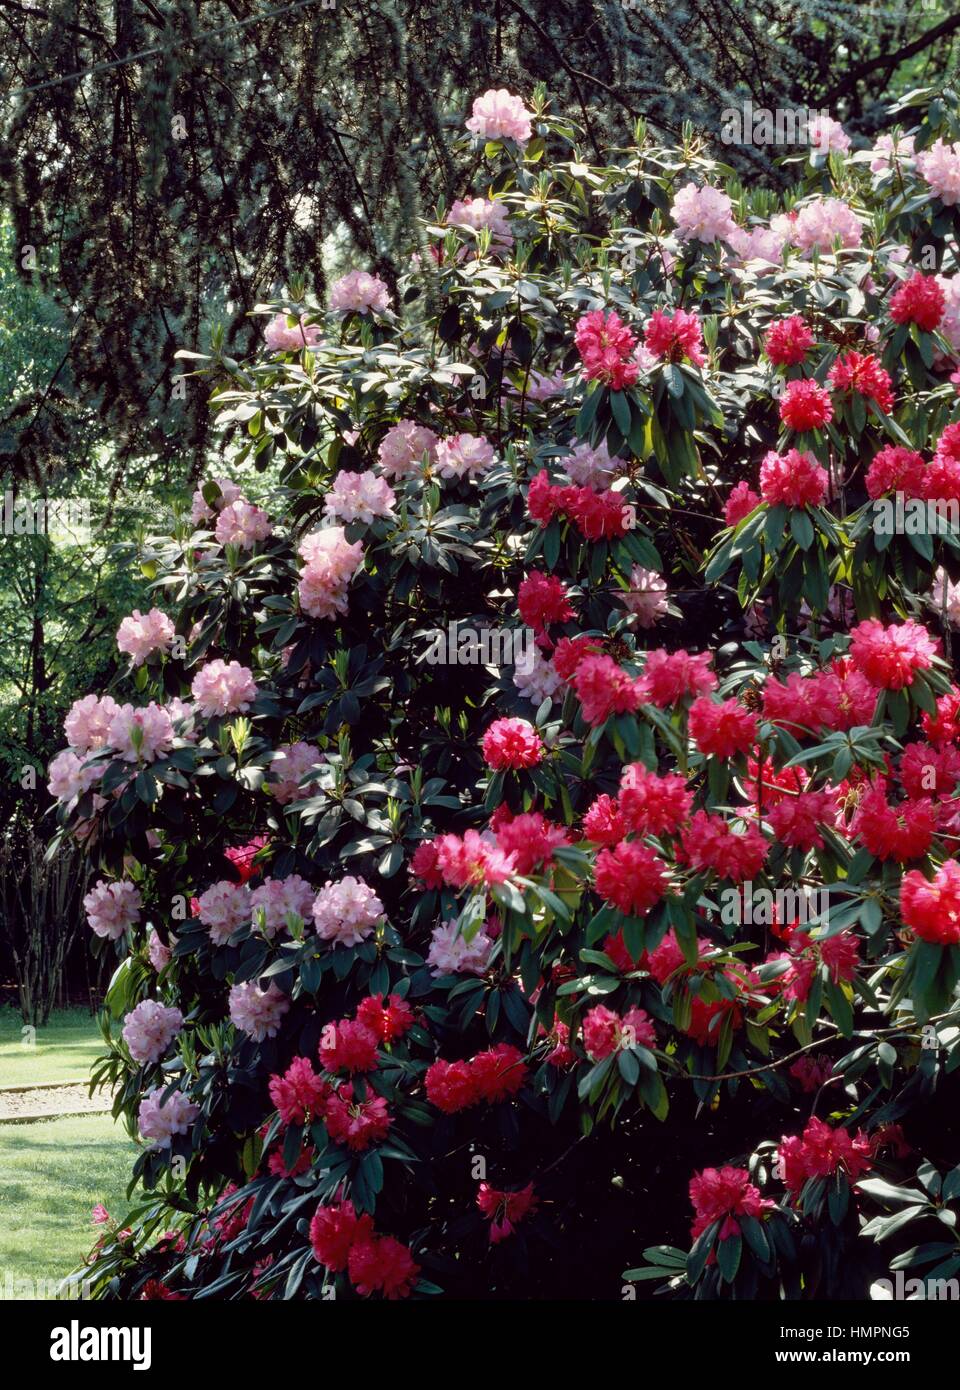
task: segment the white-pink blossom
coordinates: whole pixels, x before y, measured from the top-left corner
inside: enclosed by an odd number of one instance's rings
[[[345,945],[357,945],[371,935],[384,913],[384,906],[373,889],[361,878],[346,876],[337,882],[328,880],[315,898],[312,911],[317,934],[322,939]]]
[[[877,137],[871,151],[870,169],[873,174],[882,174],[891,169],[894,160],[908,166],[914,159],[914,137],[907,135],[894,136],[890,134],[882,134]]]
[[[300,876],[294,873],[283,879],[268,878],[250,893],[250,914],[254,927],[269,939],[281,931],[287,931],[287,916],[292,913],[306,923],[311,917],[315,889]],[[264,916],[261,922],[259,913]]]
[[[152,1147],[157,1150],[170,1148],[172,1138],[177,1135],[185,1134],[200,1114],[200,1107],[180,1091],[175,1090],[163,1101],[166,1085],[153,1089],[143,1097],[139,1107],[138,1116],[139,1131],[143,1139],[151,1142]]]
[[[388,287],[380,278],[360,270],[353,270],[332,285],[330,296],[330,309],[336,312],[354,312],[362,314],[371,313],[384,314],[390,309],[390,297]]]
[[[70,749],[66,749],[57,754],[49,763],[47,789],[59,802],[69,802],[82,795],[99,781],[105,768],[105,763],[101,762],[88,766],[84,766],[84,757],[79,756]]]
[[[546,699],[553,699],[566,688],[565,683],[555,669],[552,662],[541,654],[536,648],[532,646],[527,663],[514,665],[513,683],[523,697],[529,700],[537,707]]]
[[[509,252],[514,240],[506,210],[501,202],[480,197],[473,197],[465,200],[454,200],[447,217],[448,223],[452,226],[477,232],[488,228],[491,234],[491,250],[500,253]]]
[[[309,783],[301,786],[301,781],[313,766],[324,761],[324,756],[317,746],[303,741],[279,746],[270,765],[269,778],[264,787],[281,805],[309,796],[316,783]]]
[[[278,1033],[282,1019],[289,1009],[290,1001],[272,981],[267,990],[261,989],[255,980],[232,986],[229,993],[229,1016],[234,1025],[240,1030],[259,1042]]]
[[[485,973],[494,944],[490,937],[481,929],[471,940],[467,940],[456,921],[449,921],[438,925],[433,932],[426,960],[434,977],[452,973],[469,973],[480,975]]]
[[[343,522],[360,521],[367,524],[378,518],[394,517],[395,494],[385,479],[369,470],[362,473],[342,471],[337,474],[324,500],[324,511],[327,516]]]
[[[841,123],[828,115],[824,114],[815,116],[808,125],[808,137],[811,148],[811,156],[847,152],[851,146],[851,140],[844,130]]]
[[[946,144],[939,137],[928,150],[921,151],[916,157],[916,165],[919,172],[936,196],[947,206],[953,206],[960,202],[960,143]]]
[[[220,496],[216,498],[212,506],[207,503],[203,496],[202,489],[198,489],[194,492],[192,502],[191,518],[194,524],[198,525],[202,522],[211,520],[225,507],[230,505],[241,497],[241,487],[225,478],[216,478],[215,482],[220,491]]]
[[[91,694],[74,702],[64,721],[64,729],[69,746],[80,755],[106,746],[111,722],[119,709],[117,702],[107,694],[101,697]]]
[[[84,897],[83,902],[89,925],[95,934],[106,939],[117,940],[138,921],[142,905],[142,898],[135,884],[127,880],[108,882],[99,879],[97,883]]]
[[[738,257],[744,261],[759,260],[774,264],[780,263],[787,238],[781,222],[779,229],[769,226],[758,225],[747,229],[737,226],[727,239],[729,244]]]
[[[219,946],[227,943],[236,930],[251,920],[250,892],[246,885],[227,880],[221,880],[207,889],[197,900],[197,915],[202,924],[208,928],[212,943]]]
[[[651,628],[667,611],[667,585],[659,574],[634,563],[631,570],[630,587],[626,592],[618,592],[616,596],[626,609],[636,617],[639,626],[645,629]]]
[[[158,608],[152,607],[147,614],[142,614],[139,609],[134,609],[131,615],[123,619],[117,633],[117,644],[120,651],[131,655],[134,666],[139,666],[156,650],[168,650],[173,640],[175,631],[173,621]]]
[[[257,688],[250,669],[233,660],[227,663],[220,659],[214,659],[203,666],[197,673],[192,683],[191,691],[198,710],[207,717],[230,714],[247,710],[257,696]]]
[[[151,928],[147,938],[147,956],[155,971],[160,972],[169,964],[177,941],[175,934],[169,932],[169,945],[164,943],[157,932]]]
[[[486,140],[512,139],[521,146],[530,141],[532,130],[531,123],[533,114],[525,107],[521,98],[502,88],[489,90],[473,100],[472,113],[465,123],[469,132]]]
[[[267,348],[274,352],[300,352],[305,346],[314,347],[323,342],[319,325],[307,323],[304,315],[297,316],[278,313],[268,321],[264,329],[264,338]]]
[[[721,191],[706,185],[701,187],[690,181],[678,191],[670,210],[670,214],[676,224],[677,236],[682,240],[698,240],[709,245],[718,239],[728,239],[735,227],[732,214],[732,205],[730,197]]]
[[[137,707],[127,704],[119,707],[110,724],[108,737],[109,745],[125,762],[151,762],[173,747],[173,732],[172,721],[166,709],[154,702],[150,702],[146,707]]]
[[[436,453],[436,465],[438,473],[445,478],[461,478],[465,476],[478,476],[487,470],[494,462],[495,452],[492,444],[483,436],[461,433],[440,440]]]
[[[815,247],[824,252],[830,252],[838,238],[842,248],[853,249],[860,245],[863,232],[863,224],[849,205],[836,197],[815,198],[800,208],[790,230],[790,239],[802,252],[809,252]]]
[[[181,1029],[184,1017],[178,1008],[166,1007],[157,1001],[145,999],[134,1008],[127,1017],[121,1033],[134,1060],[141,1063],[156,1063],[163,1057],[173,1039]]]
[[[411,476],[418,471],[418,466],[425,457],[430,463],[435,460],[438,437],[433,431],[408,419],[403,419],[387,431],[380,444],[378,451],[378,464],[382,472],[389,477],[401,478]]]
[[[245,549],[250,549],[258,542],[267,539],[272,533],[272,526],[266,513],[260,508],[241,497],[222,508],[216,522],[215,537],[221,545],[233,544]]]
[[[579,486],[588,486],[605,491],[619,469],[623,467],[623,461],[615,457],[611,459],[605,441],[601,440],[595,448],[586,443],[581,443],[575,446],[569,455],[559,460],[560,465],[573,482]]]
[[[347,590],[351,579],[363,562],[363,548],[361,542],[347,542],[343,527],[323,527],[309,534],[300,544],[299,553],[305,562],[298,589],[301,608],[310,616],[317,618],[330,618],[347,611]]]

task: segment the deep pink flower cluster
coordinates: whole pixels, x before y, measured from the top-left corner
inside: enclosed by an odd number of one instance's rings
[[[660,775],[647,769],[641,762],[624,767],[621,776],[618,804],[620,822],[626,829],[615,838],[621,839],[626,830],[641,835],[674,834],[688,818],[693,801],[693,792],[687,788],[684,778],[676,773]],[[592,812],[599,829],[598,801],[609,805],[615,814],[617,809],[608,797],[600,797],[584,820],[584,829]]]
[[[841,1128],[835,1129],[816,1117],[812,1117],[801,1136],[790,1136],[782,1138],[779,1149],[779,1156],[783,1166],[785,1186],[793,1193],[799,1192],[808,1179],[831,1177],[840,1170],[853,1182],[873,1166],[873,1152],[870,1138],[860,1130],[854,1135]]]
[[[537,1209],[538,1201],[532,1181],[518,1191],[497,1190],[486,1182],[481,1182],[478,1189],[477,1206],[486,1218],[491,1221],[490,1244],[498,1244],[510,1236],[519,1222]]]
[[[589,655],[581,659],[572,678],[572,685],[580,703],[582,716],[587,723],[594,727],[603,724],[613,713],[631,713],[637,710],[644,701],[644,685],[640,678],[630,676],[612,657],[605,655]]]
[[[614,310],[606,314],[599,309],[582,316],[576,325],[575,341],[583,362],[584,377],[587,381],[596,380],[619,391],[636,383],[640,373],[640,367],[634,354],[637,344],[636,336]]]
[[[919,870],[908,871],[901,880],[900,903],[904,923],[922,940],[942,946],[960,945],[960,863],[954,859],[948,859],[935,871],[931,881]]]
[[[814,342],[813,332],[801,315],[795,314],[786,318],[773,321],[767,330],[764,341],[764,351],[769,360],[776,365],[796,365],[804,360],[807,352]]]
[[[798,432],[820,429],[833,419],[833,406],[828,392],[813,379],[800,379],[788,382],[780,399],[779,416],[787,427]]]
[[[646,1011],[637,1007],[630,1007],[622,1017],[604,1005],[596,1005],[585,1014],[582,1025],[582,1032],[584,1047],[591,1061],[600,1061],[619,1050],[637,1045],[652,1049],[656,1047],[656,1032],[652,1021]]]
[[[529,721],[519,718],[502,718],[495,721],[485,732],[482,742],[484,760],[491,769],[498,771],[524,769],[536,766],[544,757],[545,747],[539,733]]]
[[[939,639],[932,639],[925,629],[913,620],[886,626],[877,619],[867,619],[851,630],[850,656],[855,667],[876,687],[896,691],[911,685],[916,674],[929,668],[940,647]]]
[[[748,751],[756,742],[757,730],[757,717],[733,699],[718,701],[707,695],[696,699],[690,707],[688,727],[690,736],[702,754],[727,759]]]
[[[595,883],[597,894],[624,913],[642,917],[662,898],[669,885],[667,866],[654,851],[644,844],[634,841],[622,841],[616,847],[601,849],[596,858],[595,871]]]
[[[937,277],[916,272],[900,286],[890,300],[889,310],[891,319],[898,324],[916,323],[923,332],[934,332],[940,324],[945,310],[945,296]]]
[[[693,870],[711,869],[720,877],[739,882],[755,878],[760,871],[767,855],[768,843],[755,825],[751,825],[741,832],[735,831],[722,817],[698,810],[680,836],[684,853]]]
[[[876,402],[881,411],[888,414],[894,407],[894,398],[890,376],[873,355],[849,351],[837,358],[830,371],[828,377],[834,392],[851,391]]]
[[[721,1223],[717,1238],[723,1240],[740,1234],[739,1217],[747,1216],[762,1220],[764,1213],[776,1207],[774,1200],[763,1198],[746,1170],[728,1166],[708,1168],[693,1176],[689,1185],[689,1196],[696,1215],[691,1228],[691,1237],[695,1242],[702,1233],[717,1222]]]
[[[574,616],[574,611],[569,601],[564,583],[555,576],[533,571],[523,579],[518,588],[517,605],[521,620],[536,632],[543,632],[550,624],[566,622]]]
[[[392,1237],[375,1234],[373,1217],[367,1214],[358,1215],[352,1202],[344,1201],[337,1205],[319,1206],[310,1223],[309,1238],[315,1259],[333,1273],[346,1271],[352,1284],[363,1297],[378,1291],[389,1300],[408,1297],[420,1272],[409,1248]]]
[[[703,352],[702,325],[697,315],[681,309],[675,310],[671,316],[657,308],[644,328],[644,338],[646,349],[657,357],[675,363],[686,359],[700,368],[707,363]]]
[[[453,1114],[482,1102],[495,1103],[518,1093],[524,1085],[528,1069],[522,1053],[510,1044],[501,1043],[466,1060],[450,1062],[438,1058],[430,1067],[424,1077],[427,1099],[445,1114]]]
[[[781,504],[790,507],[819,506],[826,496],[829,484],[829,476],[812,453],[792,449],[782,456],[773,451],[767,452],[760,466],[760,490],[763,500],[770,505]]]

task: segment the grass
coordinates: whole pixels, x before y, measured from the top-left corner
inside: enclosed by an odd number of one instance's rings
[[[53,1014],[48,1024],[38,1028],[34,1042],[23,1041],[23,1024],[18,1010],[9,1007],[0,1009],[0,1085],[27,1085],[39,1082],[79,1079],[86,1077],[95,1058],[104,1050],[95,1017],[84,1009],[68,1009]]]
[[[28,1296],[26,1287],[16,1288],[17,1280],[55,1281],[81,1265],[97,1234],[91,1223],[91,1209],[101,1201],[113,1217],[122,1218],[131,1205],[124,1195],[136,1149],[121,1126],[108,1115],[99,1114],[20,1125],[0,1124],[0,1300]]]

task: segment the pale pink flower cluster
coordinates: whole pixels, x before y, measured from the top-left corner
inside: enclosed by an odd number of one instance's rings
[[[481,96],[474,99],[471,116],[465,122],[467,130],[485,140],[512,139],[522,146],[530,140],[532,131],[531,123],[533,113],[526,109],[521,98],[502,88],[488,90]]]
[[[121,1034],[134,1060],[141,1063],[156,1063],[163,1057],[173,1039],[181,1029],[184,1017],[178,1008],[166,1007],[157,1001],[146,999],[136,1006],[127,1017]]]
[[[216,522],[215,537],[221,545],[233,544],[245,549],[251,549],[257,542],[265,540],[272,534],[272,526],[266,513],[260,508],[241,497],[222,508]]]
[[[215,481],[220,490],[220,497],[216,499],[213,508],[206,502],[201,489],[197,489],[193,494],[192,503],[191,518],[194,524],[198,525],[202,522],[212,520],[219,511],[241,498],[241,488],[236,484],[225,478],[216,478]]]
[[[438,925],[433,932],[426,960],[434,976],[455,973],[485,974],[495,942],[481,929],[469,942],[460,930],[457,921],[449,921]]]
[[[522,391],[518,387],[517,394],[524,394],[529,401],[542,402],[553,398],[564,393],[567,385],[562,370],[558,369],[550,376],[537,370],[531,372]]]
[[[659,574],[634,563],[631,573],[629,590],[617,594],[617,598],[629,612],[635,616],[640,627],[646,629],[653,627],[660,618],[666,614],[668,607],[666,583]]]
[[[324,511],[328,517],[348,523],[358,520],[368,524],[377,518],[394,517],[395,494],[385,479],[368,470],[362,473],[342,471],[337,474],[324,500]]]
[[[257,696],[257,688],[250,669],[233,660],[228,663],[219,658],[206,663],[197,673],[192,683],[191,690],[196,706],[204,716],[209,717],[246,711]]]
[[[850,148],[852,142],[840,123],[828,115],[816,116],[808,125],[808,134],[811,147],[811,158],[815,155],[825,155],[831,153],[846,153]]]
[[[530,664],[524,667],[515,664],[513,679],[514,685],[526,699],[530,700],[537,708],[546,699],[554,699],[565,687],[565,683],[555,669],[552,662],[534,648]]]
[[[953,584],[942,567],[936,571],[928,602],[938,613],[945,612],[946,619],[950,627],[955,630],[960,630],[960,584]],[[946,594],[943,592],[946,585]]]
[[[864,227],[851,207],[840,199],[828,197],[814,199],[801,208],[792,224],[790,239],[802,252],[809,252],[815,247],[824,252],[829,252],[838,238],[843,249],[853,249],[860,245]]]
[[[676,224],[677,236],[682,240],[697,240],[709,244],[719,239],[727,240],[735,228],[730,197],[721,191],[706,185],[699,187],[691,180],[678,191],[670,210],[670,214]]]
[[[604,440],[594,449],[587,443],[581,443],[574,447],[569,455],[558,462],[575,485],[589,486],[604,490],[608,487],[618,469],[622,464],[622,460],[610,457]]]
[[[782,224],[786,219],[780,218],[778,228],[757,225],[748,230],[737,226],[727,239],[730,246],[743,261],[760,260],[772,264],[778,264],[781,260],[784,246],[788,238],[788,233]]]
[[[436,453],[437,472],[444,478],[461,478],[465,476],[478,476],[483,473],[495,462],[495,452],[493,446],[484,436],[477,436],[465,433],[460,433],[439,441]]]
[[[173,1091],[162,1104],[161,1102],[167,1086],[159,1086],[147,1093],[142,1100],[138,1112],[139,1131],[143,1140],[150,1141],[154,1149],[170,1149],[172,1137],[185,1134],[200,1114],[200,1107],[180,1091]]]
[[[301,543],[298,552],[306,564],[301,573],[298,591],[301,609],[313,618],[332,618],[347,611],[347,591],[350,581],[362,564],[363,548],[360,541],[348,543],[342,527],[327,527],[310,533]]]
[[[283,745],[277,749],[270,768],[270,779],[265,785],[265,790],[274,796],[281,805],[309,796],[316,783],[300,786],[301,780],[314,765],[324,761],[323,755],[317,746],[301,741]]]
[[[960,143],[946,144],[939,137],[928,150],[921,151],[916,157],[916,165],[919,172],[936,196],[947,206],[952,206],[960,202]]]
[[[373,889],[361,878],[347,876],[336,882],[328,880],[316,897],[312,909],[317,935],[322,939],[349,946],[359,944],[373,933],[375,927],[384,914],[384,906]]]
[[[171,717],[166,709],[155,702],[151,702],[145,707],[135,707],[129,704],[120,705],[110,724],[108,739],[109,744],[125,762],[151,762],[172,748],[174,735]]]
[[[173,621],[158,608],[154,607],[145,615],[135,608],[131,615],[123,619],[117,633],[117,644],[120,651],[129,654],[133,659],[133,665],[140,666],[153,651],[169,649],[175,631]]]
[[[176,944],[177,939],[173,932],[169,934],[170,945],[165,945],[156,931],[152,929],[148,932],[147,945],[147,952],[148,958],[155,971],[159,973],[167,966],[172,958],[173,948]]]
[[[906,165],[913,161],[914,155],[914,136],[902,135],[897,138],[890,134],[882,134],[877,137],[871,151],[870,171],[875,174],[881,174],[890,169],[895,159]]]
[[[96,935],[111,940],[117,940],[138,921],[142,905],[142,898],[136,885],[126,880],[110,882],[99,880],[93,889],[85,895],[83,902],[89,925]]]
[[[438,437],[433,431],[408,419],[403,419],[387,431],[380,444],[378,451],[378,463],[383,473],[390,477],[402,478],[414,475],[424,457],[430,462],[435,461]]]
[[[74,702],[64,721],[64,729],[69,746],[81,755],[105,747],[108,742],[110,724],[119,710],[117,702],[108,695],[101,697],[91,694]]]
[[[251,919],[250,893],[245,885],[225,879],[214,884],[203,893],[197,901],[199,919],[208,929],[213,945],[225,945],[230,939],[234,932]]]
[[[65,749],[55,756],[49,764],[47,789],[51,795],[61,802],[69,802],[82,795],[98,782],[106,766],[103,762],[84,767],[84,757],[79,756],[70,749]]]
[[[196,733],[191,726],[196,712],[193,704],[174,695],[166,704],[165,707],[174,725],[180,723],[191,727],[181,729],[178,736],[187,741],[195,741]]]
[[[479,197],[472,197],[465,200],[454,200],[447,217],[448,223],[452,226],[477,232],[487,229],[491,232],[491,250],[500,253],[509,252],[514,240],[506,211],[500,202]]]
[[[258,1042],[268,1037],[274,1037],[279,1031],[281,1020],[290,1008],[289,1000],[272,981],[267,990],[262,990],[255,980],[232,986],[229,993],[229,1016],[235,1026]]]
[[[955,354],[960,355],[960,273],[949,277],[941,275],[935,277],[944,294],[945,303],[943,316],[938,330],[949,343]]]
[[[254,925],[266,938],[271,939],[279,932],[287,930],[287,916],[292,913],[305,922],[309,921],[314,899],[314,889],[302,877],[294,873],[283,879],[268,878],[250,893],[250,914]],[[258,916],[259,911],[263,913],[263,921],[261,926]]]
[[[355,312],[360,314],[373,313],[382,314],[388,311],[390,304],[390,297],[387,285],[380,278],[363,271],[353,270],[332,285],[330,296],[330,309],[336,312]]]
[[[278,313],[268,321],[264,329],[264,338],[267,348],[274,352],[300,352],[305,346],[313,347],[323,343],[319,325],[304,323],[304,315],[300,315],[298,320],[295,316],[282,313]]]

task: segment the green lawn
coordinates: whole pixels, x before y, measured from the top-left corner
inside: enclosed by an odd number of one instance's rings
[[[0,1085],[26,1085],[36,1082],[82,1079],[86,1077],[94,1060],[104,1049],[94,1016],[84,1009],[65,1010],[52,1015],[49,1023],[37,1029],[35,1041],[24,1040],[22,1031],[24,1026],[18,1011],[10,1007],[0,1009]]]
[[[126,1203],[125,1192],[136,1149],[121,1126],[108,1115],[98,1114],[26,1124],[0,1124],[0,1300],[17,1296],[16,1280],[53,1281],[75,1269],[88,1253],[97,1233],[91,1223],[91,1209],[101,1201],[112,1217],[122,1218],[133,1203]]]

